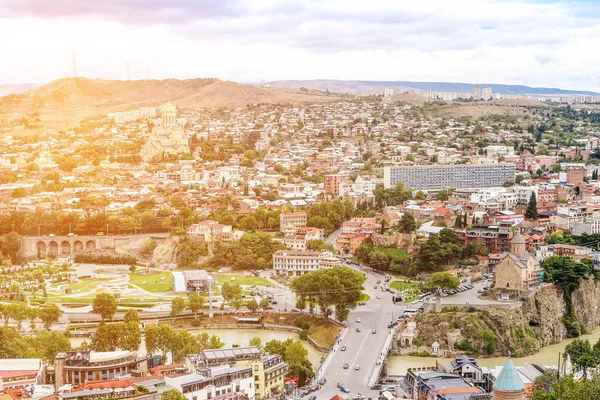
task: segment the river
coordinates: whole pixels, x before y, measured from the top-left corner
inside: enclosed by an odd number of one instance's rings
[[[405,375],[408,368],[429,367],[435,366],[436,359],[443,363],[448,363],[453,359],[445,358],[424,357],[402,356],[390,356],[388,359],[388,375],[393,376]],[[520,358],[512,358],[515,365],[520,366],[533,363],[545,366],[558,365],[559,352],[564,353],[565,347],[575,339],[566,339],[559,343],[544,347],[536,354]],[[479,365],[488,367],[501,366],[506,362],[507,357],[495,357],[493,358],[476,358]],[[600,327],[596,327],[591,334],[580,336],[583,340],[588,339],[593,346],[600,338]]]
[[[216,335],[220,337],[221,341],[225,343],[225,347],[231,347],[232,345],[247,346],[250,340],[254,337],[260,337],[263,345],[267,342],[274,339],[283,341],[289,338],[298,339],[298,334],[291,332],[270,330],[248,329],[190,329],[187,331],[194,335],[197,335],[203,332],[207,332],[211,335]],[[320,366],[321,360],[321,356],[327,355],[318,351],[306,341],[301,341],[308,352],[308,358],[312,363],[315,370]],[[89,342],[90,338],[71,338],[71,345],[78,348],[85,339]],[[145,353],[146,349],[143,339],[139,351]]]

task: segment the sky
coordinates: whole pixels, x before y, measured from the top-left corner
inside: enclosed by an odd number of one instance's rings
[[[600,0],[547,1],[515,0],[128,0],[0,0],[0,83],[43,83],[72,75],[72,56],[75,51],[78,76],[109,79],[126,79],[128,67],[130,79],[150,79],[211,77],[242,82],[296,79],[396,80],[518,84],[600,91]]]

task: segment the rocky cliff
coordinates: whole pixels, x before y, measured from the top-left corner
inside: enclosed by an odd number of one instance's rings
[[[567,330],[563,321],[566,311],[562,288],[553,286],[547,286],[537,292],[535,296],[523,302],[522,307],[514,310],[496,308],[482,309],[473,308],[456,310],[446,308],[445,312],[423,314],[417,317],[418,334],[416,343],[420,350],[429,350],[434,340],[441,344],[441,350],[477,353],[483,355],[507,355],[509,351],[515,356],[522,356],[536,353],[542,347],[557,343],[567,338]],[[591,279],[581,281],[580,287],[572,295],[572,302],[581,325],[586,331],[590,331],[600,325],[600,283]]]

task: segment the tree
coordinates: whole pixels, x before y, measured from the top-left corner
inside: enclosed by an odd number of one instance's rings
[[[158,330],[156,326],[148,326],[145,330],[145,344],[146,350],[148,355],[153,355],[156,351],[158,349],[157,342],[157,338]]]
[[[345,315],[344,310],[350,310],[356,307],[361,298],[365,276],[361,273],[346,267],[337,266],[330,269],[326,269],[310,272],[294,279],[291,284],[291,289],[300,297],[312,304],[318,304],[323,315],[328,319],[332,312],[331,307],[336,307],[336,315],[341,316]]]
[[[134,351],[138,351],[140,347],[141,343],[142,334],[140,328],[139,323],[135,321],[131,321],[126,323],[118,324],[119,334],[119,338],[118,347],[123,350]]]
[[[268,298],[262,298],[260,302],[259,303],[259,307],[263,313],[267,311],[267,310],[270,306],[270,302]]]
[[[185,308],[186,307],[185,300],[179,297],[176,297],[172,299],[171,306],[171,311],[170,316],[174,318],[181,314],[181,313]]]
[[[197,313],[204,305],[204,298],[197,292],[193,292],[188,295],[188,307],[194,314],[195,318],[197,318]]]
[[[119,337],[121,333],[118,324],[106,324],[105,322],[101,322],[94,334],[91,340],[90,345],[90,349],[100,352],[105,352],[114,351],[118,349],[119,343],[120,338]]]
[[[260,337],[252,337],[249,342],[249,346],[253,346],[259,348],[257,349],[262,350],[262,341]]]
[[[334,247],[331,245],[327,243],[322,240],[316,239],[311,239],[313,240],[308,240],[306,243],[306,249],[310,251],[334,251]]]
[[[165,390],[161,395],[161,400],[187,400],[187,399],[179,390],[175,389]]]
[[[414,232],[417,227],[417,223],[413,214],[409,212],[405,212],[402,216],[401,219],[398,224],[398,227],[402,233],[410,233]]]
[[[427,285],[430,290],[436,290],[439,288],[444,291],[448,290],[457,289],[460,284],[460,279],[446,271],[441,272],[437,272],[432,274],[429,280]]]
[[[210,335],[204,331],[202,334],[198,335],[197,339],[198,347],[198,352],[208,349],[216,349],[223,348],[224,344],[217,335]]]
[[[536,195],[535,192],[532,192],[529,200],[525,214],[526,219],[536,219],[538,214],[537,205]]]
[[[425,200],[426,198],[426,197],[423,191],[417,191],[414,197],[415,200]]]
[[[46,306],[40,310],[39,316],[44,323],[44,328],[48,331],[52,323],[58,322],[59,318],[61,317],[63,313],[57,305],[53,304]]]
[[[254,299],[252,299],[248,301],[246,305],[248,309],[249,309],[251,313],[255,313],[259,307],[259,306],[258,302]]]
[[[133,322],[139,324],[141,320],[140,316],[138,311],[134,309],[129,309],[126,313],[124,317],[124,322],[127,323]]]
[[[102,321],[111,320],[116,312],[118,304],[117,300],[113,295],[106,293],[100,293],[94,298],[92,312],[101,316]]]
[[[227,282],[222,285],[221,292],[223,297],[226,302],[232,304],[238,311],[241,306],[242,292],[240,285],[233,285]]]
[[[308,359],[308,352],[304,347],[301,341],[297,340],[285,347],[284,360],[289,364],[290,368],[289,375],[299,378],[299,386],[303,386],[307,379],[312,377],[313,374],[312,365]]]

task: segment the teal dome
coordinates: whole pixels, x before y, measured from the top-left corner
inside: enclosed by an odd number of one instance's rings
[[[524,384],[520,376],[511,359],[509,358],[500,373],[494,384],[494,389],[499,391],[506,392],[521,392],[525,390]]]

